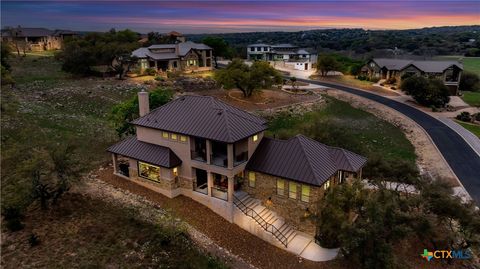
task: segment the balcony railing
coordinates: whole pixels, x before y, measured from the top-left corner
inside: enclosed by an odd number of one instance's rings
[[[248,152],[246,151],[236,155],[234,159],[234,166],[238,165],[247,161],[248,159]]]
[[[212,189],[211,190],[212,196],[226,201],[228,200],[228,192],[227,188],[219,186],[214,186],[210,188]]]
[[[206,156],[206,154],[201,152],[199,152],[192,150],[191,153],[191,159],[194,160],[205,162],[207,161]]]
[[[228,160],[227,156],[211,154],[211,159],[210,157],[211,164],[223,167],[227,167],[228,165]]]
[[[208,195],[208,188],[207,183],[205,183],[199,186],[197,186],[197,181],[195,180],[193,180],[193,190],[200,193],[207,195]]]

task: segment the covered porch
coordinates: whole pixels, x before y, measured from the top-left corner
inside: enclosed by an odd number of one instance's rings
[[[243,178],[240,174],[233,177],[231,177],[210,171],[208,171],[198,168],[193,168],[195,177],[193,181],[193,191],[200,193],[204,195],[222,200],[231,203],[233,202],[233,196],[234,192],[240,190],[243,182]]]

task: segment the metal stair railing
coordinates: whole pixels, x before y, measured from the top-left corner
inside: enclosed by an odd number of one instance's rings
[[[250,217],[255,220],[257,224],[258,224],[266,231],[272,234],[273,235],[286,247],[288,246],[288,239],[283,232],[280,231],[277,227],[272,224],[269,223],[252,208],[245,205],[237,196],[233,195],[233,201],[234,205],[238,208],[246,215]]]

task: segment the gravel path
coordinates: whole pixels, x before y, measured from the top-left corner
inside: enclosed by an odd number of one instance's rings
[[[153,206],[158,207],[168,212],[174,216],[185,221],[194,229],[199,232],[198,238],[207,240],[210,245],[209,251],[215,253],[220,252],[222,257],[229,259],[231,266],[235,268],[270,268],[274,269],[311,268],[349,268],[345,263],[340,260],[336,260],[327,262],[314,262],[308,261],[278,248],[247,232],[236,225],[227,221],[206,207],[186,197],[182,196],[171,199],[164,196],[130,181],[113,175],[111,167],[100,170],[97,174],[99,179],[115,187],[145,198]],[[114,196],[119,195],[115,191]]]

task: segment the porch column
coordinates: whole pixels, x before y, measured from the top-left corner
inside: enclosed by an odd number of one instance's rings
[[[113,169],[115,174],[118,173],[118,168],[117,164],[118,166],[117,162],[118,164],[117,158],[117,154],[113,153],[112,155],[113,165]]]
[[[202,68],[203,67],[207,66],[206,63],[206,57],[207,59],[206,55],[206,51],[204,50],[203,49],[201,56],[203,60],[202,62],[203,62]]]
[[[212,195],[213,180],[213,176],[211,172],[209,171],[207,171],[207,180],[208,196],[211,197]]]
[[[228,177],[228,202],[231,203],[233,202],[234,184],[234,177]]]
[[[207,164],[211,164],[211,160],[212,148],[212,144],[210,140],[206,140],[206,156],[207,154],[206,158]]]
[[[228,169],[232,169],[233,168],[234,152],[234,144],[227,144],[227,153]]]

